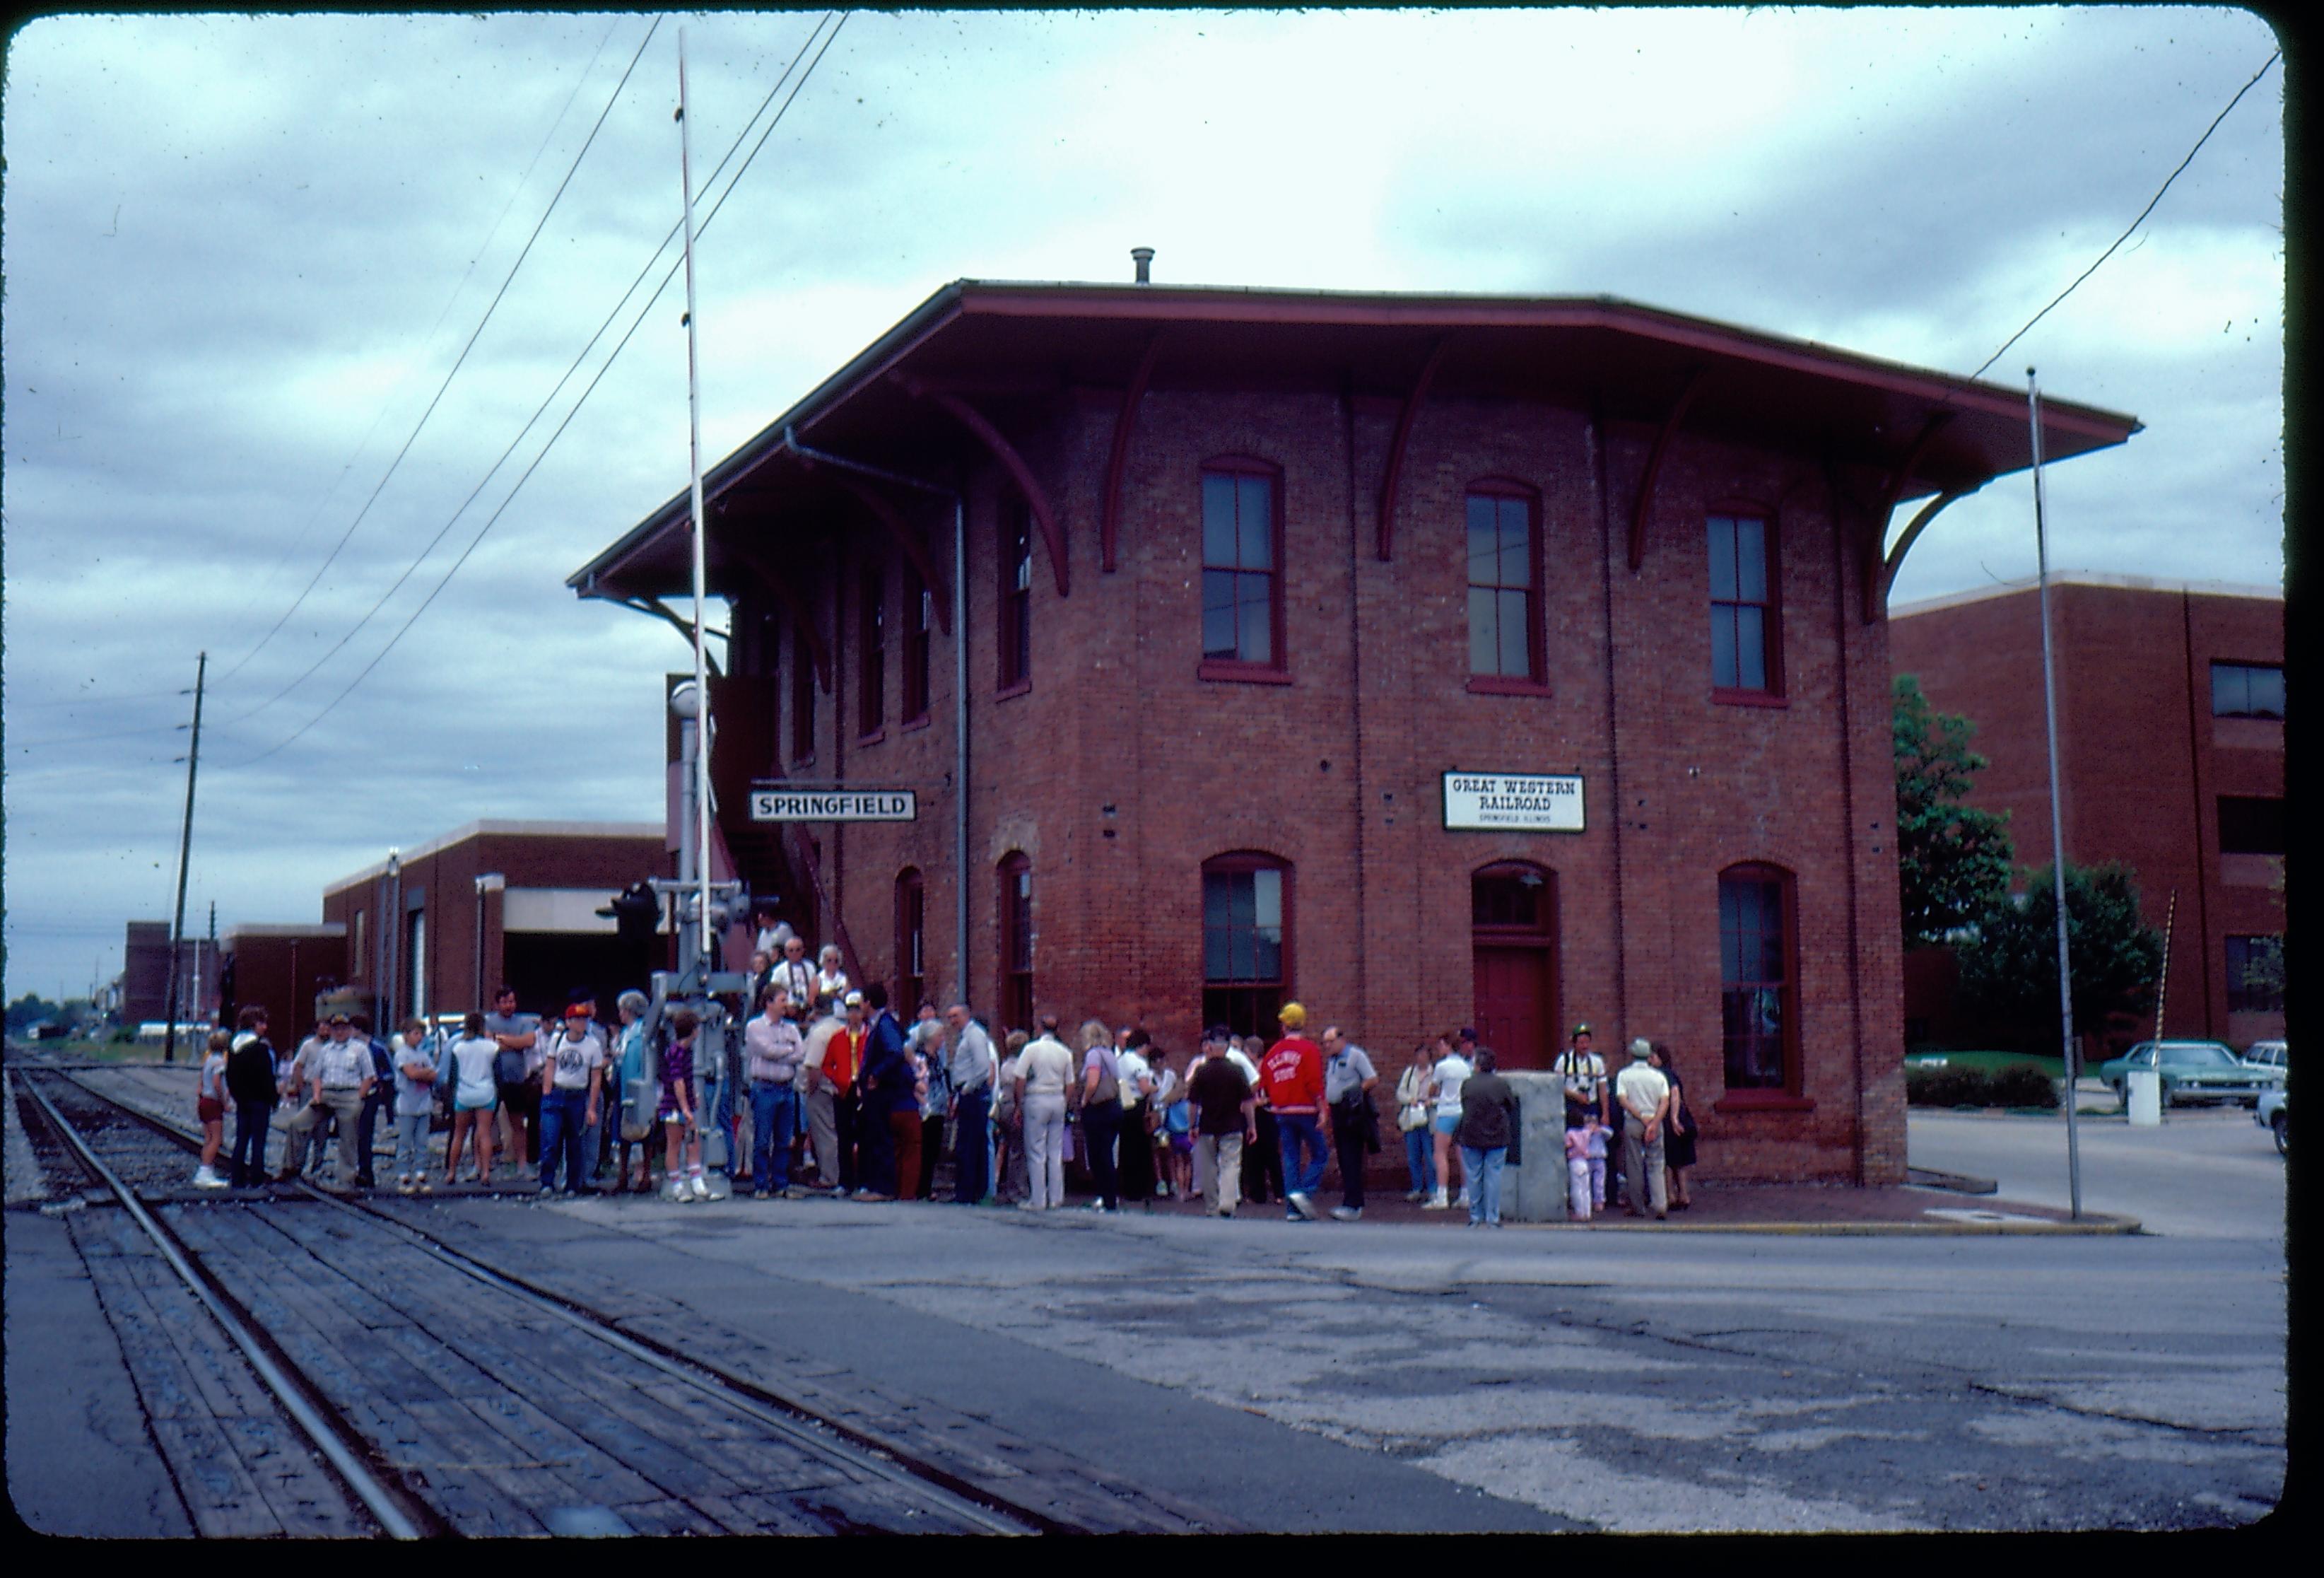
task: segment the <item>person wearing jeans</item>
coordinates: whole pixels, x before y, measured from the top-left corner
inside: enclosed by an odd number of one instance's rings
[[[1518,1099],[1512,1086],[1496,1072],[1497,1057],[1490,1047],[1476,1047],[1471,1061],[1473,1071],[1462,1084],[1462,1115],[1457,1134],[1464,1170],[1471,1181],[1469,1226],[1500,1227],[1500,1183],[1504,1166],[1521,1165],[1522,1122]]]
[[[746,1073],[751,1083],[753,1140],[752,1158],[753,1193],[761,1199],[788,1187],[792,1137],[798,1118],[797,1079],[804,1054],[804,1038],[790,1015],[790,999],[780,988],[769,988],[763,995],[761,1013],[745,1025]]]
[[[1288,1220],[1313,1220],[1320,1214],[1313,1201],[1313,1193],[1320,1186],[1326,1152],[1318,1117],[1324,1103],[1326,1084],[1323,1049],[1303,1035],[1306,1010],[1299,1002],[1285,1002],[1277,1013],[1284,1034],[1266,1053],[1259,1068],[1262,1090],[1277,1121]]]
[[[583,1188],[589,1129],[597,1121],[604,1059],[604,1045],[589,1031],[590,1004],[579,1001],[567,1009],[563,1030],[551,1040],[542,1069],[540,1194],[547,1195],[555,1188],[561,1157],[565,1174],[565,1193],[576,1195]]]

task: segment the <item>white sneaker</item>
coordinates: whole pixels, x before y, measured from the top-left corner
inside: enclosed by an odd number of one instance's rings
[[[1362,1209],[1342,1205],[1333,1209],[1331,1214],[1335,1221],[1351,1222],[1360,1220],[1362,1213]]]
[[[1301,1216],[1310,1221],[1318,1220],[1321,1214],[1309,1195],[1303,1192],[1295,1192],[1286,1195],[1286,1203],[1297,1211]]]
[[[707,1201],[710,1197],[711,1192],[704,1175],[695,1174],[690,1177],[687,1182],[690,1198],[696,1201]]]
[[[1449,1209],[1448,1192],[1441,1188],[1433,1193],[1422,1205],[1423,1210],[1439,1211]]]
[[[194,1187],[206,1189],[225,1188],[228,1186],[228,1180],[218,1177],[211,1167],[202,1167],[198,1168],[193,1179]]]

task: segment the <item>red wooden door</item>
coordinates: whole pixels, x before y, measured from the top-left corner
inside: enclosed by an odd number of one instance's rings
[[[1554,1059],[1554,1029],[1547,981],[1550,952],[1546,947],[1496,946],[1481,942],[1475,945],[1473,979],[1475,1026],[1484,1045],[1493,1048],[1503,1069],[1546,1068]]]

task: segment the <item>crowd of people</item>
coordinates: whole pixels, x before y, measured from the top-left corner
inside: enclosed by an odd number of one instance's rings
[[[1381,1150],[1375,1065],[1337,1024],[1310,1040],[1303,1005],[1284,1003],[1273,1040],[1212,1026],[1181,1068],[1140,1029],[1086,1020],[1067,1038],[1056,1015],[996,1038],[967,1004],[920,1004],[908,1025],[877,982],[855,988],[830,947],[809,964],[802,938],[753,955],[739,1059],[696,1057],[704,1026],[693,1010],[676,1008],[650,1041],[646,995],[621,992],[615,1027],[600,1026],[591,994],[578,992],[552,1022],[521,1011],[510,988],[450,1033],[412,1018],[383,1041],[361,1013],[332,1013],[287,1055],[274,1049],[263,1009],[243,1010],[236,1033],[213,1035],[196,1098],[205,1136],[198,1187],[245,1187],[266,1182],[269,1124],[285,1120],[279,1180],[307,1177],[335,1191],[371,1187],[377,1116],[392,1105],[395,1188],[409,1195],[464,1182],[576,1195],[597,1187],[696,1202],[747,1186],[759,1198],[818,1195],[879,1201],[933,1198],[944,1157],[953,1158],[950,1200],[1047,1211],[1065,1205],[1067,1164],[1086,1174],[1094,1211],[1173,1198],[1220,1215],[1281,1200],[1287,1220],[1315,1220],[1328,1158],[1338,1164],[1341,1222],[1362,1217],[1367,1158]],[[1638,1039],[1611,1076],[1583,1024],[1552,1068],[1563,1085],[1568,1216],[1586,1221],[1617,1197],[1635,1215],[1687,1209],[1697,1132],[1669,1049]],[[1471,1226],[1500,1225],[1502,1172],[1523,1162],[1518,1096],[1472,1029],[1420,1043],[1393,1091],[1411,1186],[1404,1197],[1425,1210],[1463,1209]],[[705,1136],[720,1138],[724,1189],[705,1165]],[[217,1169],[227,1114],[236,1120],[227,1171]],[[326,1142],[337,1132],[336,1167],[323,1172]]]

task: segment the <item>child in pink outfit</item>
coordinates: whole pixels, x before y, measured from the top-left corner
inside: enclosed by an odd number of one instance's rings
[[[1569,1219],[1578,1221],[1589,1221],[1591,1215],[1591,1163],[1589,1158],[1590,1135],[1586,1128],[1567,1129],[1564,1138],[1569,1183]],[[1594,1118],[1590,1126],[1594,1128]]]

